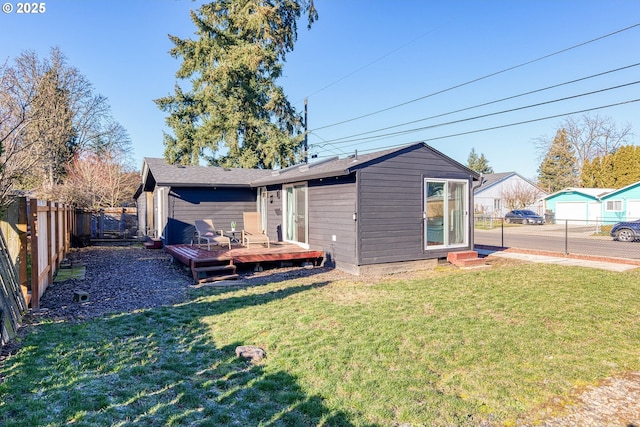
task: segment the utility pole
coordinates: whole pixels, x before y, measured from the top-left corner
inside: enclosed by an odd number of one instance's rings
[[[308,98],[304,98],[304,129],[305,133],[304,140],[304,164],[308,163],[308,137],[307,133],[308,129],[307,123],[308,111]]]

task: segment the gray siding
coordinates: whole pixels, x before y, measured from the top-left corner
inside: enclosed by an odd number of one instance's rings
[[[311,248],[325,251],[327,265],[346,264],[357,265],[356,246],[356,222],[352,217],[356,210],[356,184],[353,176],[344,178],[324,180],[323,182],[315,181],[309,182],[309,244]]]
[[[272,242],[282,241],[282,190],[280,186],[267,187],[267,217],[266,232]]]
[[[359,265],[367,265],[380,263],[419,260],[446,256],[447,251],[432,251],[428,252],[424,250],[423,208],[423,178],[471,179],[467,172],[454,163],[426,149],[415,149],[380,161],[361,170],[358,176],[359,188],[358,213],[359,241]]]
[[[215,227],[222,230],[230,230],[230,225],[233,220],[237,223],[237,229],[243,229],[243,211],[257,211],[256,198],[256,190],[252,189],[224,188],[220,189],[204,188],[173,188],[169,197],[169,220],[166,244],[190,243],[195,229],[193,225],[196,219],[213,219]]]
[[[145,236],[147,232],[147,193],[142,191],[136,200],[137,214],[137,220],[138,234]]]
[[[355,211],[356,191],[355,177],[353,176],[312,181],[308,183],[309,217],[309,247],[314,250],[324,250],[329,265],[333,265],[337,262],[356,265],[356,222],[352,219]],[[270,238],[275,241],[282,241],[283,208],[282,191],[281,186],[273,186],[268,188],[268,223],[267,232]]]

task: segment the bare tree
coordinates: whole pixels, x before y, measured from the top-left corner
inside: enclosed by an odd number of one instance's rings
[[[579,117],[569,116],[564,119],[559,128],[564,131],[568,143],[573,149],[576,161],[576,168],[578,177],[585,163],[597,157],[602,157],[614,153],[618,148],[627,143],[633,135],[629,124],[618,127],[612,118],[605,116],[585,114]],[[542,158],[549,152],[553,143],[553,138],[542,137],[535,141]]]
[[[26,51],[13,61],[13,65],[4,64],[0,69],[0,203],[5,203],[10,189],[20,189],[34,191],[40,197],[55,198],[57,186],[63,182],[73,159],[85,152],[118,152],[120,157],[129,155],[131,142],[124,128],[114,120],[110,113],[110,108],[105,97],[94,93],[91,83],[75,68],[68,65],[64,56],[58,48],[52,48],[48,58],[40,60],[34,52]]]
[[[26,137],[31,127],[46,120],[41,111],[34,107],[38,100],[37,79],[33,79],[31,74],[26,74],[4,63],[0,68],[0,209],[10,202],[9,193],[15,186],[33,167],[37,162],[39,157],[37,147],[34,141]]]
[[[522,209],[533,205],[543,196],[544,192],[535,186],[528,184],[523,181],[518,180],[518,181],[513,182],[507,187],[506,185],[500,192],[500,197],[503,201],[505,205],[509,210]]]
[[[132,197],[140,181],[139,175],[126,165],[122,158],[123,153],[115,150],[98,153],[89,152],[75,158],[69,166],[68,177],[64,184],[57,187],[57,193],[65,202],[79,206],[94,209],[109,207],[123,206],[132,201]]]

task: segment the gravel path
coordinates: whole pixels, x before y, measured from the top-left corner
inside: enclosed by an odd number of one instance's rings
[[[86,265],[85,279],[72,279],[51,285],[41,299],[41,308],[30,313],[25,319],[25,330],[43,318],[71,321],[81,321],[111,313],[118,313],[178,303],[185,300],[189,288],[192,283],[190,274],[179,264],[172,263],[170,257],[162,251],[127,247],[91,247],[69,253],[71,261],[80,261]],[[614,426],[627,427],[640,427],[640,373],[630,373],[622,377],[609,379],[599,386],[588,388],[573,398],[571,404],[563,406],[561,402],[553,402],[518,422],[517,426],[563,427],[567,426],[602,427]],[[250,273],[241,278],[246,285],[311,276],[317,281],[319,273],[327,281],[344,278],[359,280],[338,270],[312,271],[299,268],[266,271],[260,274]],[[89,301],[82,303],[73,302],[74,290],[81,290],[88,293]],[[17,351],[16,348],[3,349],[2,357]]]

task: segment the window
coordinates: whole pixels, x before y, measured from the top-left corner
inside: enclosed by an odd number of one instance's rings
[[[606,205],[605,210],[607,211],[611,211],[618,212],[622,211],[622,200],[608,200],[607,202],[606,200]]]

